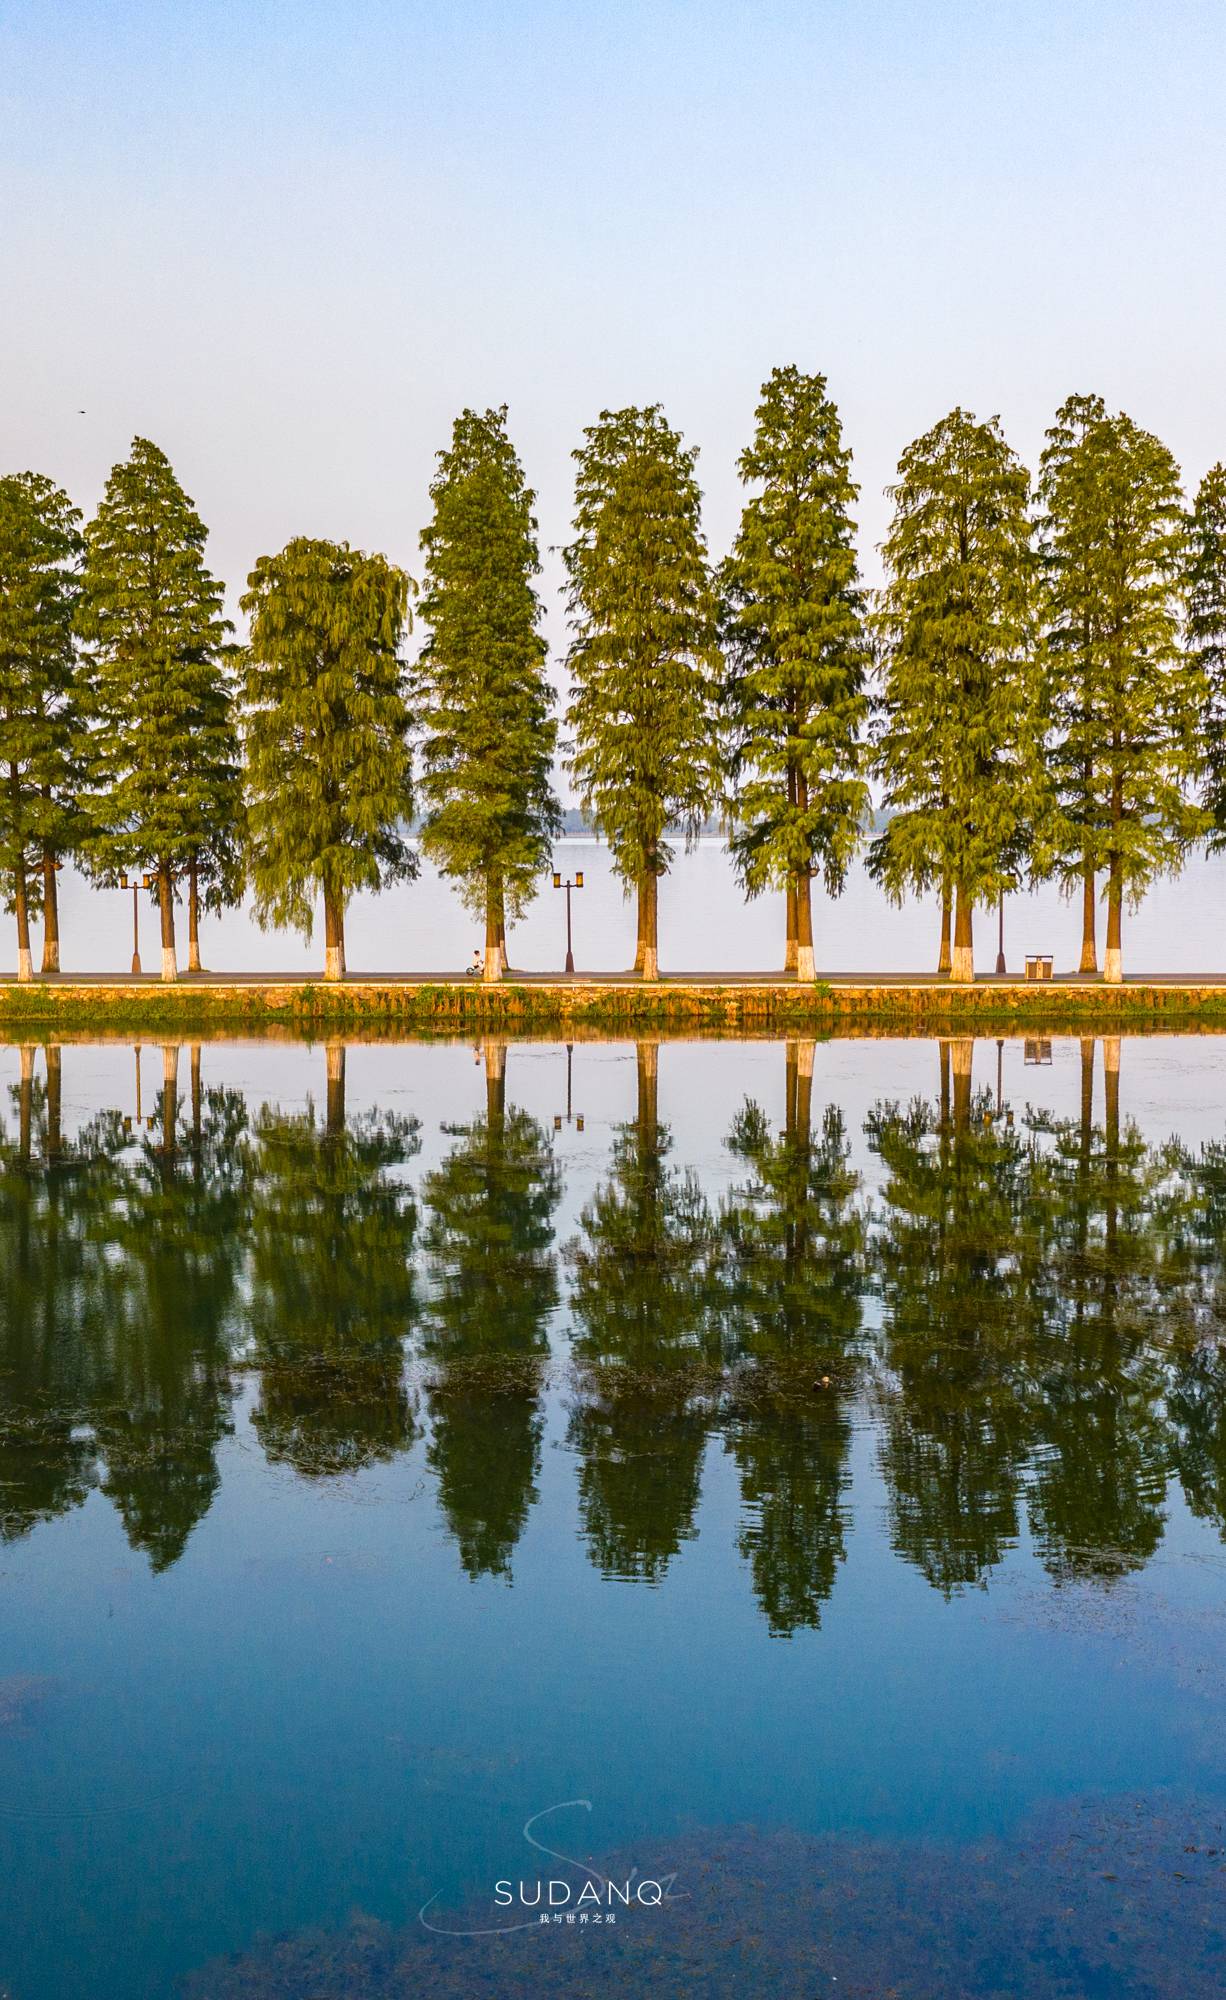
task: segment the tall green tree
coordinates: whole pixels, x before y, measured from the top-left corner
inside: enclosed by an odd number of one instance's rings
[[[1186,639],[1202,681],[1201,744],[1205,783],[1202,802],[1211,817],[1210,844],[1216,850],[1226,849],[1226,464],[1219,462],[1206,474],[1198,490],[1190,525],[1186,596]]]
[[[570,767],[584,806],[609,844],[613,865],[627,890],[637,892],[639,939],[636,966],[646,980],[658,977],[657,884],[673,858],[665,830],[678,825],[692,838],[718,796],[720,782],[716,724],[719,660],[716,611],[701,525],[695,458],[655,405],[603,413],[576,452],[575,539],[565,551],[573,641],[567,658],[574,688],[566,719],[574,735]]]
[[[1103,977],[1113,984],[1122,978],[1121,932],[1124,897],[1136,906],[1155,877],[1179,869],[1188,846],[1207,823],[1188,790],[1197,770],[1201,675],[1181,647],[1181,591],[1185,576],[1186,531],[1178,466],[1167,448],[1125,415],[1110,415],[1100,397],[1076,395],[1065,401],[1049,431],[1040,467],[1051,766],[1056,795],[1051,868],[1068,890],[1083,889],[1082,972],[1097,970],[1095,914],[1097,880],[1106,874],[1107,932]]]
[[[430,631],[418,663],[418,702],[424,735],[421,797],[424,807],[423,848],[485,921],[485,979],[496,982],[505,970],[505,920],[530,902],[562,823],[550,780],[558,727],[551,713],[555,697],[544,673],[547,647],[538,630],[540,607],[533,581],[540,569],[532,494],[506,430],[506,407],[478,414],[467,408],[457,420],[431,489],[434,517],[420,538],[427,559],[421,609]]]
[[[204,563],[206,529],[162,450],[138,437],[127,460],[113,468],[98,510],[87,528],[79,622],[92,668],[91,782],[95,793],[87,856],[96,876],[110,882],[123,870],[155,871],[161,923],[162,978],[177,978],[174,883],[233,838],[231,823],[239,808],[239,767],[223,591]]]
[[[383,558],[330,542],[296,537],[280,554],[259,559],[241,603],[252,624],[243,677],[244,727],[247,762],[249,859],[259,923],[292,926],[311,937],[316,896],[323,895],[327,978],[338,981],[345,973],[344,922],[351,894],[415,876],[419,862],[406,837],[413,807],[407,675],[399,649],[408,618],[410,578]]]
[[[59,971],[57,862],[79,839],[84,727],[73,629],[81,556],[80,515],[64,492],[42,475],[27,472],[0,479],[0,871],[16,919],[18,980],[32,978],[29,924],[31,911],[41,903],[44,919],[43,972]]]
[[[853,506],[857,495],[837,410],[824,379],[790,366],[776,369],[763,386],[754,440],[738,461],[742,481],[758,488],[744,509],[734,550],[721,573],[734,784],[732,855],[748,894],[782,886],[788,903],[787,963],[803,981],[814,977],[811,879],[820,873],[830,894],[841,892],[869,802],[863,740],[869,705],[865,688],[868,648],[854,540]]]
[[[889,822],[870,850],[870,869],[898,902],[908,888],[957,897],[951,977],[973,981],[973,908],[1019,886],[1037,816],[1043,771],[1028,475],[993,419],[981,422],[959,407],[907,448],[899,463],[892,524],[883,549],[887,577],[877,623],[884,654],[884,694],[877,763]]]

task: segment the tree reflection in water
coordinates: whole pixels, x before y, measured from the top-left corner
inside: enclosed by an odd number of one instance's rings
[[[571,1364],[566,1437],[576,1461],[580,1528],[601,1572],[659,1583],[696,1527],[706,1450],[721,1442],[741,1484],[739,1546],[769,1630],[783,1636],[817,1626],[847,1553],[853,1423],[875,1425],[894,1547],[945,1596],[985,1581],[1027,1526],[1051,1576],[1107,1584],[1147,1563],[1162,1541],[1170,1480],[1226,1535],[1226,1144],[1149,1143],[1124,1113],[1120,1043],[1083,1041],[1076,1115],[1035,1114],[976,1084],[970,1042],[939,1043],[932,1096],[872,1107],[860,1156],[880,1181],[871,1198],[839,1103],[813,1104],[813,1045],[785,1045],[783,1129],[747,1100],[727,1132],[733,1184],[714,1198],[695,1170],[675,1164],[673,1130],[660,1120],[660,1047],[644,1040],[635,1048],[634,1103],[559,1262],[553,1243],[562,1169],[542,1125],[507,1100],[505,1041],[485,1045],[485,1113],[446,1130],[447,1150],[420,1181],[421,1227],[409,1172],[421,1140],[415,1118],[347,1108],[345,1048],[327,1048],[323,1111],[249,1110],[240,1092],[204,1087],[196,1048],[184,1097],[182,1051],[168,1045],[150,1119],[106,1112],[65,1131],[61,1050],[24,1047],[0,1136],[0,1535],[10,1540],[104,1492],[155,1569],[176,1562],[214,1495],[240,1367],[258,1371],[251,1423],[269,1459],[315,1478],[393,1461],[419,1434],[405,1365],[424,1371],[428,1467],[465,1572],[505,1578],[538,1496],[550,1339]]]

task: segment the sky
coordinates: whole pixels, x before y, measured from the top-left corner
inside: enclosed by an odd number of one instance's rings
[[[1094,390],[1165,439],[1193,485],[1226,448],[1226,0],[808,0],[618,0],[401,0],[24,4],[0,0],[0,471],[35,468],[63,483],[88,513],[136,433],[164,447],[211,530],[210,560],[235,602],[254,559],[300,533],[381,549],[416,575],[433,463],[461,407],[507,404],[548,550],[568,538],[574,447],[601,409],[654,401],[697,447],[712,554],[729,546],[741,500],[736,471],[764,375],[784,361],[826,374],[856,458],[864,571],[873,581],[899,451],[956,403],[1000,420],[1032,468],[1054,410],[1069,392]],[[554,556],[543,578],[552,644],[564,645]]]

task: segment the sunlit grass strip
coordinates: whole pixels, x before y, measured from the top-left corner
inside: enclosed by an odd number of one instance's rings
[[[206,1033],[272,1027],[308,1033],[326,1027],[430,1033],[514,1032],[553,1027],[614,1031],[887,1032],[1046,1032],[1173,1027],[1226,1027],[1226,986],[1068,984],[1035,988],[1024,983],[962,987],[925,983],[911,985],[667,983],[647,986],[580,983],[485,986],[472,980],[426,984],[368,982],[237,985],[216,982],[142,987],[61,981],[53,985],[0,984],[0,1034],[99,1029]]]

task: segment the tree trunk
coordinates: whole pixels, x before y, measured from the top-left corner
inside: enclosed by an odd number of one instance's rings
[[[656,981],[658,977],[658,876],[654,871],[654,857],[640,879],[641,975],[644,981]]]
[[[797,944],[796,975],[798,982],[813,982],[815,975],[812,924],[811,879],[807,873],[796,879],[796,911],[797,917],[796,940]]]
[[[641,877],[636,892],[636,947],[633,970],[636,974],[642,974],[645,946],[644,921],[644,901]]]
[[[796,1117],[798,1076],[798,1059],[799,1043],[790,1039],[785,1045],[785,1133],[789,1141],[795,1133]]]
[[[487,1105],[486,1110],[488,1135],[501,1137],[505,1124],[506,1090],[506,1061],[507,1043],[502,1039],[487,1038],[484,1045]]]
[[[190,1082],[193,1143],[197,1150],[200,1146],[202,1134],[202,1098],[201,1047],[200,1043],[191,1044],[190,1057]]]
[[[1094,868],[1087,863],[1083,870],[1083,935],[1079,970],[1081,974],[1097,975],[1096,925],[1096,885]]]
[[[939,1072],[939,1128],[942,1135],[946,1133],[950,1119],[950,1042],[943,1038],[938,1044]]]
[[[501,913],[498,886],[493,877],[487,877],[486,886],[485,946],[483,976],[485,984],[501,982],[503,970],[503,956],[501,936]]]
[[[957,983],[972,983],[974,979],[973,938],[973,900],[963,886],[959,884],[956,903],[954,938],[950,974],[951,981]]]
[[[1122,916],[1122,874],[1119,854],[1112,856],[1108,881],[1106,947],[1104,957],[1103,979],[1105,983],[1122,984],[1121,922]]]
[[[179,1046],[172,1044],[163,1046],[162,1133],[162,1149],[164,1164],[174,1156],[177,1118],[177,1105]]]
[[[947,880],[943,883],[941,897],[941,924],[939,954],[937,973],[938,977],[950,975],[952,960],[951,937],[952,903],[952,886]]]
[[[58,1160],[62,1149],[62,1051],[60,1046],[48,1044],[45,1050],[47,1111],[47,1160],[52,1163]]]
[[[641,1157],[653,1153],[658,1147],[658,1060],[659,1046],[657,1042],[641,1041],[636,1044],[637,1091],[637,1115],[636,1119]]]
[[[326,1045],[326,1136],[331,1140],[339,1140],[344,1134],[346,1111],[346,1048],[342,1042],[336,1041]]]
[[[29,983],[33,977],[32,957],[30,943],[27,885],[24,859],[19,853],[14,868],[14,904],[17,939],[17,978],[20,983]]]
[[[955,1133],[964,1133],[969,1130],[971,1109],[974,1040],[970,1036],[954,1040],[952,1048],[953,1092],[953,1122]]]
[[[42,861],[43,883],[43,945],[41,971],[43,975],[58,974],[60,970],[60,946],[58,896],[58,871],[55,864],[57,858],[52,849],[45,846]]]
[[[807,1152],[811,1137],[811,1105],[815,1042],[805,1041],[799,1044],[797,1052],[795,1117],[793,1136],[795,1143]]]
[[[21,1045],[20,1051],[19,1118],[19,1157],[23,1163],[30,1161],[32,1148],[33,1087],[35,1060],[35,1047],[33,1043]]]
[[[1080,1139],[1083,1162],[1088,1162],[1093,1121],[1093,1093],[1095,1042],[1092,1037],[1080,1039],[1081,1070],[1080,1119]]]
[[[1108,1037],[1103,1040],[1105,1103],[1105,1131],[1108,1160],[1118,1160],[1120,1137],[1120,1066],[1121,1044],[1119,1037]]]
[[[189,901],[188,905],[189,923],[189,973],[199,973],[201,969],[199,945],[199,891],[198,864],[194,856],[189,866]]]
[[[795,972],[797,962],[797,899],[795,878],[789,875],[785,890],[786,918],[785,971]]]
[[[343,981],[346,972],[344,934],[344,905],[339,895],[325,886],[324,893],[325,937],[325,979],[329,981]]]
[[[169,863],[164,861],[158,867],[158,893],[161,927],[161,977],[164,982],[175,982],[178,976],[175,937],[175,925],[173,895],[173,882]]]

